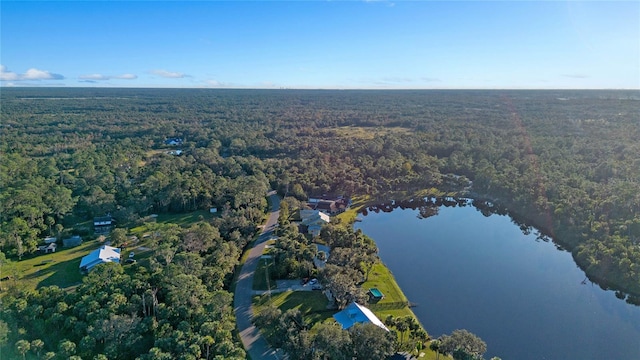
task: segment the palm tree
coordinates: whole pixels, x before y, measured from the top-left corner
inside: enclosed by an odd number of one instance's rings
[[[430,343],[429,347],[432,351],[436,352],[436,360],[438,360],[440,352],[439,351],[441,343],[439,340],[432,340]]]
[[[17,351],[17,352],[21,354],[23,358],[23,360],[25,359],[25,355],[30,349],[30,344],[28,341],[24,340],[20,340],[15,343],[15,347]]]
[[[395,324],[396,329],[401,332],[401,343],[404,343],[404,338],[405,330],[406,332],[409,328],[409,326],[405,319],[398,319]]]

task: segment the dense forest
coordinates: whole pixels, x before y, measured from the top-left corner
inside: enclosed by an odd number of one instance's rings
[[[190,354],[194,357],[243,357],[241,344],[227,333],[212,333],[214,328],[230,330],[230,279],[243,247],[249,242],[266,209],[265,193],[271,188],[301,200],[320,194],[367,195],[380,201],[405,200],[418,196],[465,196],[498,205],[525,225],[536,227],[568,251],[594,282],[640,297],[640,93],[635,91],[311,91],[120,89],[3,89],[1,94],[0,131],[0,256],[14,262],[35,253],[43,236],[91,235],[91,231],[76,224],[110,213],[121,227],[141,225],[149,214],[186,212],[216,207],[224,214],[203,228],[157,230],[159,252],[148,263],[136,265],[133,273],[110,268],[112,283],[98,284],[92,273],[72,294],[46,287],[23,295],[18,286],[3,297],[2,320],[9,325],[9,343],[43,341],[44,352],[67,355],[91,352],[111,352],[109,358],[129,358],[132,353],[143,354],[151,359]],[[121,349],[108,349],[108,343],[136,327],[140,337]],[[188,299],[178,295],[189,284],[196,288]],[[102,310],[89,320],[86,306],[96,306]],[[41,321],[43,326],[24,328],[31,321]],[[113,293],[122,294],[121,303],[114,303]],[[116,322],[129,324],[126,329],[112,327]],[[58,334],[47,333],[51,326],[62,329]],[[147,297],[158,309],[147,310]],[[180,307],[181,300],[195,303]],[[54,312],[59,320],[49,320]]]

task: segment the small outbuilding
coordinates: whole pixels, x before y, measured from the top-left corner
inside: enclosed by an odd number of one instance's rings
[[[82,239],[79,235],[75,235],[69,238],[63,239],[63,246],[66,247],[73,247],[78,246],[82,244]]]
[[[57,245],[55,242],[42,246],[39,246],[38,248],[40,252],[47,254],[48,253],[53,253],[56,251]]]

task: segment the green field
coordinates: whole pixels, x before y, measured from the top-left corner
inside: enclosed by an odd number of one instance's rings
[[[406,128],[400,127],[375,127],[353,126],[343,126],[332,129],[337,135],[353,139],[364,139],[369,140],[391,134],[408,134],[411,130]]]
[[[2,282],[3,289],[13,283],[26,289],[34,289],[46,286],[56,285],[62,288],[69,288],[77,285],[81,283],[83,277],[79,270],[81,258],[101,245],[97,240],[84,241],[80,246],[66,249],[61,247],[54,253],[38,255],[18,261],[13,261],[10,266],[3,266],[2,272],[2,276],[9,276],[14,277],[15,273],[18,278],[16,283],[13,279]],[[10,268],[13,265],[14,269]]]

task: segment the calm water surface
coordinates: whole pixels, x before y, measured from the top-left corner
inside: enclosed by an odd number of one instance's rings
[[[575,265],[570,253],[558,250],[552,243],[536,240],[536,235],[526,235],[506,216],[493,215],[485,218],[474,206],[452,208],[440,207],[438,215],[425,219],[419,219],[417,210],[395,210],[389,213],[370,213],[354,226],[374,239],[380,250],[380,256],[394,274],[400,286],[411,302],[419,304],[413,310],[433,338],[457,329],[466,329],[480,336],[489,345],[485,358],[499,355],[503,360],[550,359],[640,359],[640,307],[628,304],[616,298],[612,291],[605,291],[589,282],[582,284],[586,274]]]

